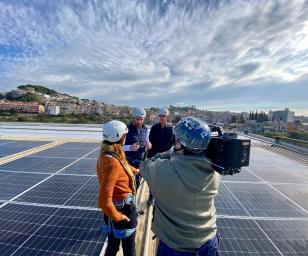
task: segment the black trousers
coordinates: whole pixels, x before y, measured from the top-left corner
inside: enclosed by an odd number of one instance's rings
[[[131,236],[121,239],[117,238],[111,233],[108,234],[108,243],[105,255],[108,256],[116,256],[116,255],[119,250],[120,241],[122,241],[122,245],[124,256],[136,256],[135,244],[135,240],[136,230]],[[114,228],[119,230],[135,228],[137,225],[137,220],[138,216],[136,206],[132,203],[133,204],[128,204],[123,207],[123,208],[117,210],[119,211],[126,215],[130,220],[129,222],[123,221],[117,222],[113,222],[113,224]],[[104,219],[107,224],[109,220],[108,215],[104,215]]]
[[[108,244],[105,256],[116,256],[117,252],[119,251],[120,241],[122,241],[122,245],[124,256],[136,256],[135,245],[135,236],[136,232],[135,231],[132,235],[126,238],[122,239],[123,240],[114,237],[113,234],[108,234]]]

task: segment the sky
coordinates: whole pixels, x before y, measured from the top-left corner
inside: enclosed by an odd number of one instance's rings
[[[255,110],[265,111],[289,108],[299,115],[308,115],[308,1],[300,0],[220,0],[177,0],[73,0],[44,1],[40,0],[0,0],[0,91],[9,91],[22,84],[43,85],[60,92],[83,98],[91,99],[110,104],[144,107],[177,106],[185,106],[194,105],[198,108],[216,111],[233,111],[237,112]]]

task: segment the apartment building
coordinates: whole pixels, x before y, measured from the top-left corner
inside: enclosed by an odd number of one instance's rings
[[[45,112],[45,107],[35,102],[23,102],[9,101],[1,100],[0,103],[0,111],[4,111],[7,112],[13,109],[21,113],[36,114]]]

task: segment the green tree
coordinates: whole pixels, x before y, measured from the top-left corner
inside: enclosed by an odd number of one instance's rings
[[[237,119],[235,115],[232,115],[231,118],[231,123],[236,123],[237,121]]]
[[[28,92],[20,98],[20,101],[27,102],[39,102],[40,99],[38,95]]]

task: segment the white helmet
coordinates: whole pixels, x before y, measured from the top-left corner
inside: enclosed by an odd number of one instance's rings
[[[103,125],[103,130],[102,128],[103,134],[103,140],[105,140],[111,142],[116,142],[120,140],[123,135],[128,133],[128,129],[126,125],[122,122],[117,120],[113,120],[104,124]]]
[[[169,116],[169,111],[167,107],[163,107],[159,109],[159,116]]]
[[[135,109],[134,107],[134,117],[138,117],[145,118],[146,116],[146,112],[144,108],[140,108],[136,107]]]

